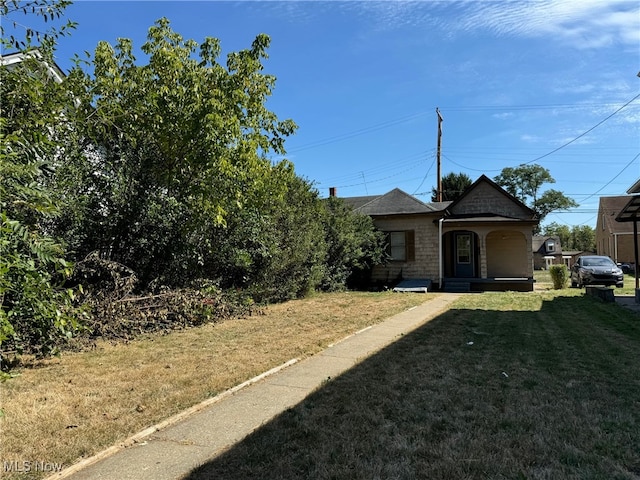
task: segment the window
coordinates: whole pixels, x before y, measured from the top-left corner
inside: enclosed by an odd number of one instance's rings
[[[390,254],[392,260],[401,261],[406,260],[406,239],[405,232],[390,232],[389,236],[389,240]]]
[[[547,251],[548,253],[553,252],[555,252],[555,242],[552,240],[548,240],[547,243]]]
[[[456,237],[456,242],[457,264],[471,264],[471,234],[458,234]]]
[[[394,232],[387,232],[387,252],[392,261],[413,261],[415,258],[414,231],[396,231]]]

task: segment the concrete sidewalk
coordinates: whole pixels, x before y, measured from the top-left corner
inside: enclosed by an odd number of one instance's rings
[[[107,479],[121,480],[134,479],[175,480],[185,476],[195,468],[207,462],[285,410],[296,405],[328,379],[338,376],[369,356],[395,341],[398,337],[419,327],[445,311],[461,295],[444,293],[433,299],[346,338],[318,354],[298,362],[294,360],[236,388],[142,432],[123,443],[53,475],[49,479],[69,478],[74,480]]]

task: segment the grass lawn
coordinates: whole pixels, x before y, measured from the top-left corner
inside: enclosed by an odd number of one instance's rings
[[[192,473],[192,479],[299,478],[369,479],[374,478],[421,478],[640,479],[640,314],[584,296],[582,289],[547,290],[541,281],[536,292],[468,294],[454,304],[454,308],[324,386],[212,462]],[[344,293],[324,295],[268,307],[263,314],[116,345],[100,344],[93,350],[26,365],[17,377],[1,384],[0,460],[61,463],[67,466],[209,397],[292,358],[311,355],[344,336],[433,297],[429,294]],[[37,474],[15,475],[2,478],[37,478]]]
[[[308,479],[415,479],[640,479],[640,315],[614,304],[606,304],[583,295],[584,290],[566,289],[558,292],[466,294],[452,309],[322,387],[295,408],[290,409],[216,459],[193,472],[188,479]]]
[[[60,357],[38,362],[28,362],[18,370],[19,376],[0,384],[0,462],[63,464],[67,467],[181,411],[289,360],[314,354],[336,341],[365,327],[379,322],[394,314],[433,298],[433,294],[403,295],[387,292],[318,294],[309,298],[266,307],[260,314],[162,335],[157,335],[124,344],[98,343],[95,349],[80,353],[64,353]],[[9,474],[0,464],[0,478],[39,478],[43,473]]]

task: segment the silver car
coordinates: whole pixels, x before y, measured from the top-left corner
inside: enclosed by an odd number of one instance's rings
[[[587,285],[614,285],[619,288],[623,288],[623,282],[624,276],[622,270],[608,256],[580,256],[571,269],[571,286],[580,288]]]

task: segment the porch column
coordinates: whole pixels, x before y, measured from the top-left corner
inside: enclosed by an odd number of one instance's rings
[[[526,240],[527,248],[527,254],[531,260],[528,265],[528,269],[527,276],[531,278],[533,275],[534,270],[533,247],[533,237],[531,234],[527,234],[527,232],[523,232]]]
[[[486,242],[487,232],[478,232],[478,236],[480,241],[480,278],[486,279],[488,274],[487,259],[487,251]]]

